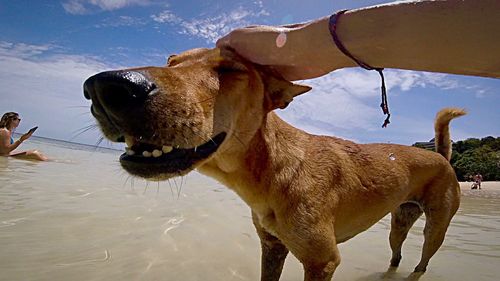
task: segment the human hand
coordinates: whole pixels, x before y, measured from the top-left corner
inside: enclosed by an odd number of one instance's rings
[[[259,26],[251,26],[234,30],[217,41],[216,45],[220,48],[228,47],[234,49],[238,54],[255,63],[272,67],[276,71],[282,75],[286,80],[298,80],[303,79],[306,69],[300,66],[299,60],[302,55],[298,52],[299,48],[291,48],[291,43],[288,36],[293,28],[289,27]]]
[[[284,62],[279,48],[283,48],[286,43],[286,34],[292,29],[285,27],[263,26],[249,26],[243,28],[235,29],[228,34],[221,38],[216,42],[216,46],[220,48],[225,47],[229,47],[237,51],[238,54],[255,63],[263,65],[282,65]]]
[[[31,130],[21,136],[20,139],[21,142],[23,142],[29,138],[31,137],[34,132],[34,130]]]
[[[217,41],[216,46],[220,48],[227,47],[234,49],[238,54],[255,63],[269,66],[279,73],[287,80],[298,80],[314,78],[324,75],[336,69],[346,67],[355,66],[352,60],[339,51],[333,42],[328,27],[329,18],[327,17],[310,22],[283,26],[251,26],[234,30]]]

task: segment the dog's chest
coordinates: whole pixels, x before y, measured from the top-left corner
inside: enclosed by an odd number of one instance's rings
[[[255,216],[257,216],[257,220],[260,225],[261,226],[268,232],[275,236],[278,236],[276,230],[277,224],[276,219],[276,215],[272,209],[265,207],[259,208],[260,210],[261,211],[257,211],[253,209],[252,210]]]

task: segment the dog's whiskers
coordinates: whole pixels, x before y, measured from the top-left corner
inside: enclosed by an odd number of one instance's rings
[[[85,112],[80,113],[76,115],[78,117],[86,115],[89,115],[89,111],[85,111]]]
[[[128,175],[125,180],[122,187],[124,188],[131,176],[129,175]]]
[[[88,109],[90,107],[87,105],[79,105],[77,106],[66,106],[66,108],[84,108]]]
[[[145,194],[149,185],[149,181],[146,180],[146,185],[143,192],[143,196]]]
[[[169,185],[172,197],[173,199],[174,197],[174,195],[172,187],[170,180],[169,178],[167,181]]]
[[[230,128],[226,125],[222,124],[220,124],[223,128],[228,129],[228,135],[231,132],[233,132],[233,135],[244,148],[245,146],[245,144],[244,143],[238,135],[239,134],[246,134],[244,133],[239,133],[242,131],[235,130]],[[213,140],[211,138],[210,139],[213,143]],[[249,133],[248,135],[250,135]]]
[[[76,134],[74,136],[69,139],[70,142],[82,134],[88,131],[93,130],[98,128],[97,124],[92,124],[87,126],[86,126],[73,132],[72,134]]]
[[[134,185],[134,181],[135,177],[134,176],[130,176],[130,187],[133,192],[135,190]]]
[[[181,195],[183,185],[184,183],[184,178],[186,177],[182,176],[180,177],[181,179],[180,187],[178,197],[179,200],[180,193]]]
[[[179,187],[177,183],[176,179],[173,179],[176,189],[177,193],[177,200],[178,200],[180,196],[180,192]]]
[[[99,148],[99,146],[104,140],[104,136],[101,136],[98,140],[94,146],[94,151],[92,152],[96,152]]]

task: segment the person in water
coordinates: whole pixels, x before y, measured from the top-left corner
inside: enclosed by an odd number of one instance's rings
[[[44,161],[48,160],[48,158],[37,150],[33,150],[17,152],[12,152],[16,149],[26,140],[32,136],[34,129],[22,135],[18,140],[14,141],[13,137],[12,137],[14,130],[18,127],[21,120],[18,113],[12,112],[6,112],[0,120],[0,156],[8,156],[12,157],[28,159]]]

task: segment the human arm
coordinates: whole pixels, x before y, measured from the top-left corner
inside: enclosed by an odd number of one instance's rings
[[[500,9],[500,0],[448,0],[446,1],[426,1],[400,2],[348,11],[339,17],[337,25],[337,35],[344,46],[355,57],[373,67],[394,68],[491,77],[500,77],[500,56],[498,50],[500,43],[500,18],[497,13]],[[337,69],[356,66],[356,63],[346,56],[335,46],[328,28],[329,16],[311,22],[282,27],[258,26],[234,30],[217,42],[217,47],[228,46],[234,48],[239,54],[256,63],[272,66],[290,81],[318,77]],[[277,46],[276,39],[283,31],[286,35],[286,43],[281,47]]]
[[[25,134],[22,135],[19,139],[15,141],[11,144],[10,141],[11,134],[6,130],[2,129],[1,131],[0,129],[0,155],[7,155],[14,150],[20,146],[22,142],[23,142],[31,136],[33,132],[29,132]]]

